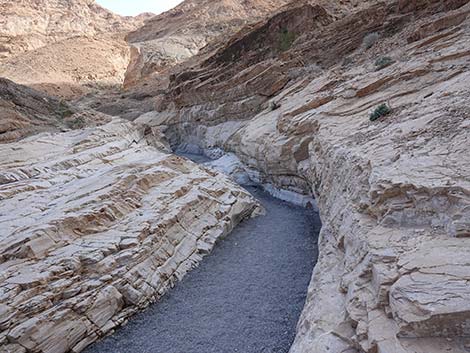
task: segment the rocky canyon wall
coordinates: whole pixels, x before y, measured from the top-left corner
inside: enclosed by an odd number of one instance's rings
[[[316,198],[323,223],[320,240],[320,254],[291,353],[321,352],[344,353],[466,353],[470,346],[470,125],[469,90],[470,5],[468,0],[296,1],[289,4],[270,1],[234,2],[190,1],[152,20],[127,38],[134,46],[133,60],[127,72],[130,90],[112,96],[108,91],[94,99],[97,107],[137,119],[135,124],[116,119],[103,126],[69,130],[106,122],[110,117],[78,108],[7,80],[0,81],[0,142],[11,142],[0,146],[0,324],[0,352],[77,352],[126,321],[127,317],[156,300],[202,258],[239,221],[261,211],[255,200],[223,175],[167,153],[170,147],[202,152],[214,158],[227,152],[238,176],[274,190]],[[124,71],[126,55],[122,38],[112,43],[95,31],[103,28],[115,33],[130,30],[116,18],[99,10],[92,1],[82,1],[76,13],[70,14],[70,28],[59,28],[56,32],[78,33],[79,38],[65,38],[42,29],[55,28],[38,21],[38,31],[20,34],[11,42],[0,36],[3,54],[35,49],[16,58],[26,76],[33,76],[27,62],[50,63],[54,52],[65,52],[58,78],[81,83]],[[73,70],[78,64],[69,55],[89,45],[91,52],[116,50],[118,59],[96,56],[99,63],[84,75]],[[35,1],[0,2],[1,12],[13,14],[0,25],[11,31],[23,27],[25,16],[10,9],[13,5],[44,13]],[[95,17],[97,27],[83,29],[75,14]],[[62,14],[65,2],[51,0],[53,13]],[[1,69],[17,72],[10,57]],[[39,66],[46,78],[55,75]],[[39,131],[44,133],[14,142]],[[56,91],[64,86],[46,86]]]
[[[87,126],[95,126],[109,121],[111,117],[92,110],[85,110],[71,105],[65,102],[25,86],[19,85],[7,79],[0,78],[0,143],[17,141],[23,138],[36,133],[48,131],[57,131],[71,129],[78,129]]]
[[[153,74],[158,74],[167,70],[176,64],[184,62],[199,53],[201,49],[207,46],[211,46],[212,42],[217,39],[222,41],[248,23],[254,23],[290,1],[288,0],[249,0],[245,1],[229,0],[218,1],[206,0],[187,0],[171,10],[155,17],[150,20],[143,26],[127,35],[126,39],[132,45],[131,62],[126,74],[125,87],[131,87],[138,84]]]
[[[467,284],[470,277],[470,213],[470,147],[469,75],[470,9],[467,1],[401,1],[371,2],[354,12],[339,18],[320,5],[295,4],[250,29],[240,32],[212,56],[192,68],[173,76],[167,93],[158,98],[155,111],[146,113],[137,120],[156,126],[173,146],[196,147],[209,154],[219,149],[235,153],[257,182],[316,196],[324,225],[321,235],[319,261],[313,275],[306,304],[291,353],[310,352],[424,353],[467,352],[469,344],[470,294]],[[370,116],[383,103],[392,111],[372,122]]]
[[[16,1],[0,0],[0,11],[2,15],[0,21],[0,60],[25,52],[43,47],[47,45],[78,36],[93,37],[99,34],[120,33],[126,33],[141,26],[150,15],[146,15],[135,17],[124,17],[114,14],[96,4],[94,0],[74,0],[70,1],[58,0],[20,0]]]
[[[225,236],[244,218],[256,215],[262,210],[253,197],[219,173],[198,166],[187,160],[167,153],[167,146],[160,141],[158,131],[116,119],[104,126],[54,134],[48,133],[38,134],[18,142],[0,145],[0,322],[0,352],[78,352],[126,321],[128,317],[159,298],[210,252],[217,240]]]

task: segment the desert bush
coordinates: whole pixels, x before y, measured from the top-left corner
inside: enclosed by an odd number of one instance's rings
[[[69,117],[73,115],[74,113],[66,103],[60,100],[59,105],[57,112],[62,120]]]
[[[316,64],[307,64],[307,65],[290,68],[288,71],[288,75],[289,79],[294,80],[300,78],[304,78],[310,75],[316,74],[321,71],[321,67]]]
[[[292,45],[296,38],[296,33],[292,32],[287,29],[283,29],[280,34],[280,39],[279,48],[281,51],[285,51],[291,48]]]
[[[80,129],[85,127],[86,126],[86,122],[84,118],[82,117],[78,117],[74,119],[66,122],[67,126],[72,129]]]
[[[378,71],[386,67],[391,65],[395,62],[392,58],[388,57],[379,57],[375,62],[376,71]]]
[[[280,104],[280,103],[275,101],[271,101],[269,104],[269,109],[272,111],[279,109],[281,105]]]
[[[378,40],[380,37],[378,33],[374,32],[373,32],[366,35],[363,40],[363,45],[366,49],[370,49]]]
[[[374,121],[378,119],[391,113],[392,111],[392,109],[386,104],[384,103],[380,105],[370,114],[370,121]]]

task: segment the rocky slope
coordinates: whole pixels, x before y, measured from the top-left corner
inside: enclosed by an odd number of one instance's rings
[[[172,146],[202,151],[211,156],[223,150],[235,153],[245,166],[248,175],[257,182],[316,197],[324,226],[321,234],[319,262],[313,275],[308,298],[291,353],[308,352],[427,353],[468,352],[469,343],[470,298],[467,283],[470,278],[470,178],[470,141],[469,78],[470,8],[467,0],[428,1],[408,0],[367,2],[352,12],[339,15],[320,4],[294,3],[270,18],[240,32],[214,54],[191,68],[172,76],[169,89],[155,99],[156,110],[142,115],[137,121],[152,124],[163,132]],[[392,112],[374,121],[369,120],[370,113],[385,102]]]
[[[108,33],[126,33],[139,27],[150,16],[143,15],[135,18],[118,16],[96,4],[94,0],[74,0],[70,1],[58,0],[48,0],[44,1],[32,0],[22,0],[16,1],[0,0],[0,11],[2,15],[0,19],[0,59],[18,55],[22,52],[33,50],[66,39],[78,36],[84,36],[93,37],[99,34]]]
[[[288,0],[224,0],[220,1],[206,0],[186,0],[174,9],[152,18],[143,26],[127,36],[127,40],[132,46],[131,63],[126,74],[125,85],[129,87],[138,83],[144,78],[154,73],[160,72],[171,66],[184,61],[195,55],[204,47],[219,37],[223,40],[246,24],[257,21],[288,2]]]
[[[126,42],[118,36],[101,35],[97,37],[77,37],[60,41],[3,61],[0,70],[0,77],[5,77],[15,82],[32,87],[45,93],[64,99],[69,99],[82,96],[95,91],[95,89],[106,89],[120,86],[124,79],[124,74],[129,63],[130,55],[130,50]]]
[[[109,121],[110,117],[94,111],[84,110],[70,105],[62,101],[32,89],[15,83],[6,79],[0,78],[0,143],[10,142],[15,141],[35,133],[47,131],[56,131],[66,129],[76,129],[104,123]]]
[[[217,240],[229,233],[237,223],[259,211],[258,203],[249,194],[220,174],[198,166],[187,160],[164,152],[167,147],[159,141],[158,130],[137,126],[119,119],[103,126],[56,134],[40,134],[16,143],[0,145],[0,274],[0,352],[77,352],[123,323],[131,315],[161,296],[193,267],[211,250]]]
[[[151,17],[151,13],[135,17],[124,17],[116,15],[101,7],[92,0],[75,0],[71,1],[57,0],[38,1],[34,0],[24,0],[18,1],[0,0],[0,76],[63,98],[73,98],[89,92],[91,88],[121,85],[130,59],[130,48],[124,40],[125,34],[143,25],[145,20]]]

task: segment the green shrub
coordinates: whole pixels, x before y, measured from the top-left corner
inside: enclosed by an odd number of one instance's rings
[[[273,111],[279,109],[281,105],[277,102],[276,101],[272,101],[269,103],[269,107],[271,111]]]
[[[391,113],[392,111],[392,109],[386,104],[384,103],[380,105],[370,114],[370,121],[374,121],[378,119]]]
[[[386,67],[391,65],[395,62],[392,58],[388,57],[380,57],[375,61],[376,71],[378,71]]]
[[[59,107],[57,111],[61,118],[62,119],[68,118],[69,117],[73,115],[74,113],[65,102],[61,101],[59,103]]]
[[[85,127],[86,126],[86,122],[83,117],[80,117],[80,116],[70,121],[67,121],[67,126],[72,129],[80,129]]]
[[[280,34],[280,41],[279,48],[281,51],[285,51],[291,48],[292,45],[296,38],[296,34],[293,32],[291,32],[287,29],[283,29]]]

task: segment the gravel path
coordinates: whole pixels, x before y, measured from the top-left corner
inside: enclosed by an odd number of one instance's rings
[[[86,353],[286,353],[295,337],[295,327],[303,305],[317,252],[316,241],[320,226],[318,215],[275,199],[259,189],[249,188],[251,192],[262,202],[267,211],[267,215],[244,221],[227,238],[218,243],[211,255],[207,256],[198,268],[192,271],[173,289],[157,303],[132,318],[129,323],[114,334],[89,348]]]

